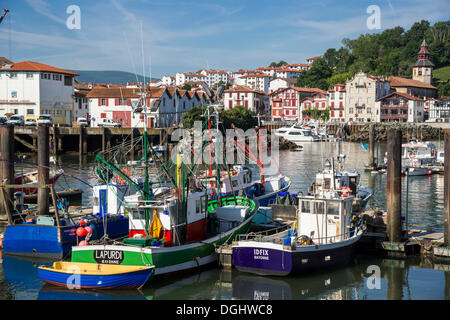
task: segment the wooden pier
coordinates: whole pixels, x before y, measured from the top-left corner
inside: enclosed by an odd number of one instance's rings
[[[103,151],[108,148],[120,144],[124,139],[131,140],[143,135],[144,128],[116,128],[94,127],[63,127],[53,126],[49,128],[49,142],[51,146],[50,154],[59,154],[65,152],[75,152],[81,155]],[[38,148],[38,127],[15,126],[14,129],[14,139],[16,143],[16,148],[24,152],[37,152]],[[175,128],[149,128],[148,131],[149,140],[155,144],[163,144],[168,135],[172,134]]]

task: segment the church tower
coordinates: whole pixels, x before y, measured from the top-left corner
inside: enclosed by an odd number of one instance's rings
[[[419,52],[417,61],[413,64],[412,68],[413,74],[412,79],[426,83],[431,85],[432,79],[432,72],[434,65],[429,59],[429,53],[425,39],[424,39],[421,45],[420,51]]]

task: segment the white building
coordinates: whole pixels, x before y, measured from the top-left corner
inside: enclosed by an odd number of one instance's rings
[[[393,92],[377,100],[376,103],[377,114],[376,119],[377,122],[409,122],[411,123],[424,121],[424,100],[402,92]]]
[[[0,115],[11,114],[23,115],[25,119],[30,118],[36,118],[43,114],[52,115],[55,124],[71,125],[74,117],[74,76],[79,75],[75,73],[36,62],[26,61],[16,63],[3,65],[0,69]]]
[[[291,65],[287,65],[286,68],[293,69],[293,70],[306,71],[310,69],[312,65],[313,64],[289,64]]]
[[[187,82],[196,82],[201,81],[206,82],[207,79],[205,75],[200,73],[201,74],[191,73],[177,73],[176,76],[176,83],[174,83],[178,86],[182,86]]]
[[[95,87],[87,95],[91,117],[91,127],[98,127],[99,119],[106,118],[121,123],[123,127],[129,127],[140,128],[144,127],[144,114],[140,112],[138,113],[133,113],[133,107],[137,105],[141,96],[141,90],[137,88],[129,88],[113,87],[109,88],[99,87]],[[204,104],[204,99],[196,93],[191,93],[187,94],[185,90],[180,90],[177,88],[155,87],[150,90],[145,97],[147,106],[150,106],[148,124],[148,128],[161,127],[169,127],[179,123],[183,114],[192,107]]]
[[[270,115],[270,97],[266,93],[261,91],[255,90],[246,86],[236,86],[224,91],[224,105],[225,111],[239,105],[243,106],[248,109],[258,114],[263,115]]]
[[[303,71],[299,70],[293,69],[282,67],[284,68],[278,68],[275,73],[277,78],[278,77],[280,78],[295,79],[295,81],[298,77],[298,75]]]
[[[433,102],[435,103],[430,104],[429,111],[429,121],[432,122],[450,122],[450,98],[448,97],[443,97]]]
[[[170,86],[172,86],[176,84],[176,77],[172,76],[163,76],[161,80],[163,85]]]
[[[216,84],[222,81],[225,85],[226,84],[230,82],[230,76],[228,72],[227,71],[219,70],[204,70],[200,73],[203,74],[206,78],[205,83],[211,88]]]
[[[296,86],[296,79],[277,78],[269,81],[269,91],[270,93],[282,88],[285,88],[292,87]]]
[[[346,100],[344,105],[345,109],[345,121],[356,122],[375,122],[377,117],[377,112],[375,102],[376,100],[389,94],[390,92],[390,82],[383,77],[371,76],[363,72],[359,72],[352,78],[346,81]]]
[[[234,82],[238,85],[243,85],[249,87],[254,90],[262,91],[268,93],[269,93],[269,82],[271,78],[271,76],[270,75],[262,74],[254,73],[256,74],[249,74],[241,76],[237,79],[239,80]]]
[[[330,109],[330,121],[337,122],[345,122],[345,116],[346,86],[343,84],[335,84],[333,89],[328,90],[328,105]]]

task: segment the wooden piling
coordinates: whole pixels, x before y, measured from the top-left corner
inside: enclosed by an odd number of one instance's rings
[[[13,160],[14,150],[14,126],[4,125],[0,127],[0,147],[1,157],[0,166],[1,168],[0,173],[1,175],[0,180],[1,178],[0,184],[5,185],[14,183],[14,164]],[[7,187],[3,193],[5,205],[0,206],[0,214],[7,214],[9,219],[9,215],[13,212],[14,196],[13,198],[14,191]]]
[[[400,242],[402,239],[401,214],[401,158],[402,132],[399,130],[389,130],[387,134],[387,141],[388,163],[387,171],[386,190],[388,223],[387,230],[389,241],[394,242]]]
[[[450,225],[449,220],[450,222],[450,187],[449,183],[450,183],[449,179],[450,175],[450,130],[447,128],[444,132],[444,242],[446,246],[450,246]]]
[[[84,141],[84,130],[82,126],[80,126],[79,129],[79,154],[81,157],[84,153],[83,143]]]
[[[368,165],[369,167],[374,169],[376,165],[375,166],[374,159],[375,141],[375,128],[374,124],[371,124],[369,128],[369,160]]]
[[[37,201],[38,207],[38,215],[44,215],[48,214],[49,210],[49,190],[45,186],[49,184],[49,126],[38,126],[37,135],[38,133],[38,184],[39,184]]]

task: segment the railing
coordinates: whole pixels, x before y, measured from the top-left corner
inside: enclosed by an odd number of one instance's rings
[[[237,241],[247,241],[264,242],[268,242],[276,244],[284,244],[284,237],[280,234],[290,229],[293,225],[285,225],[285,226],[268,230],[262,232],[245,234],[237,236]],[[349,239],[351,236],[349,230],[347,232],[332,236],[323,237],[317,238],[311,238],[304,235],[296,237],[293,243],[298,246],[307,245],[312,245],[331,244],[340,241]],[[353,234],[358,233],[362,228],[362,222],[358,223],[360,224],[354,226]]]
[[[266,241],[267,241],[267,237],[272,235],[276,235],[284,231],[289,230],[292,226],[292,224],[287,224],[280,227],[258,232],[253,232],[246,234],[241,234],[237,236],[237,240],[240,241],[246,241],[250,240],[259,242]],[[281,239],[279,238],[274,238],[273,240],[277,239]],[[283,239],[280,240],[283,241]]]
[[[357,104],[356,102],[355,107],[358,108],[365,108],[365,104],[364,103],[362,104]]]

